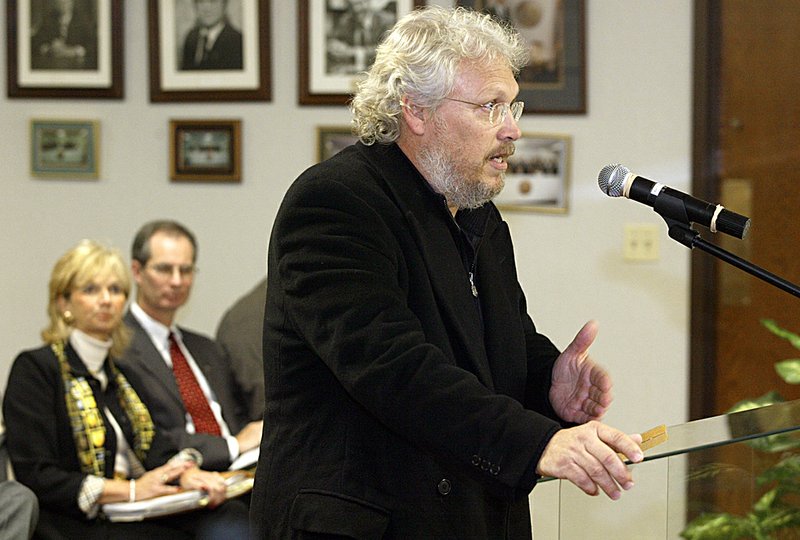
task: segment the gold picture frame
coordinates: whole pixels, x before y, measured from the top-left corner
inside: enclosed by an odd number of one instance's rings
[[[99,122],[94,120],[69,120],[33,119],[30,124],[31,174],[38,177],[92,179],[99,178]]]
[[[241,182],[241,120],[235,119],[172,119],[169,124],[170,146],[170,180],[180,182]]]
[[[506,173],[504,190],[493,200],[500,209],[530,211],[548,213],[567,213],[571,170],[571,137],[567,135],[539,133],[523,133],[521,138],[515,143],[516,151],[508,160],[508,169]]]

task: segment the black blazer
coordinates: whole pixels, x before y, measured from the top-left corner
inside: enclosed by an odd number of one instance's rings
[[[239,70],[243,68],[243,55],[242,34],[230,25],[226,24],[209,50],[207,51],[204,59],[199,63],[195,63],[195,54],[200,32],[200,28],[196,27],[189,32],[184,42],[181,69],[186,70]]]
[[[77,506],[77,496],[86,474],[81,471],[64,396],[64,386],[57,358],[48,345],[39,349],[24,351],[17,356],[11,369],[3,405],[8,450],[16,478],[35,492],[42,508],[82,519],[86,516]],[[112,477],[116,450],[116,438],[103,410],[99,384],[90,374],[70,345],[65,349],[73,374],[86,377],[93,389],[107,430],[106,443],[106,477]],[[161,465],[175,453],[170,450],[175,444],[157,430],[144,466],[148,469]],[[120,423],[127,423],[127,417],[115,418]],[[113,386],[113,378],[109,378],[109,384]]]
[[[176,443],[175,452],[188,447],[197,449],[203,456],[203,468],[209,470],[223,470],[228,468],[231,462],[227,443],[224,438],[206,434],[190,434],[186,432],[185,409],[173,374],[145,331],[129,311],[125,317],[125,322],[134,333],[131,344],[117,364],[149,409],[157,429],[168,433]],[[180,328],[184,344],[203,373],[222,408],[223,417],[233,435],[237,434],[247,422],[244,406],[232,376],[227,356],[217,344],[207,337]]]
[[[265,427],[251,508],[251,522],[257,537],[286,538],[296,529],[364,538],[531,538],[528,496],[536,481],[535,466],[546,444],[560,426],[548,399],[552,366],[560,351],[533,327],[518,280],[509,230],[492,203],[477,211],[487,224],[477,255],[476,280],[484,316],[482,322],[471,291],[469,278],[454,240],[456,225],[445,206],[396,145],[356,145],[303,173],[289,189],[274,223],[268,254],[268,281],[264,333],[266,401]]]

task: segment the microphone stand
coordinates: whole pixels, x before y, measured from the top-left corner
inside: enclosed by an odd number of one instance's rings
[[[669,237],[691,249],[696,247],[778,288],[800,298],[800,287],[790,282],[711,243],[706,241],[701,237],[699,232],[691,228],[690,223],[687,216],[684,221],[667,216],[657,210],[668,226]]]

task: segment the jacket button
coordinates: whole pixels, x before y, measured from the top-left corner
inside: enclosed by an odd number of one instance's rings
[[[490,468],[490,472],[491,474],[496,476],[499,474],[500,470],[500,466],[496,464],[492,464]]]
[[[471,461],[472,465],[477,466],[479,466],[481,461],[478,455],[473,455]]]
[[[490,463],[488,460],[484,459],[480,461],[482,462],[481,463],[480,466],[481,470],[485,471],[489,469]]]
[[[439,494],[445,496],[450,493],[452,488],[451,483],[448,479],[442,479],[437,486],[437,490]]]

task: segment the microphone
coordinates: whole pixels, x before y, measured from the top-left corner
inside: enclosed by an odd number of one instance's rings
[[[660,183],[635,175],[626,167],[620,164],[609,164],[602,168],[598,177],[598,183],[601,190],[611,197],[625,197],[653,207],[656,212],[666,219],[676,220],[687,224],[696,223],[709,228],[711,232],[722,232],[741,239],[747,234],[751,223],[749,218],[726,209],[721,205],[714,205],[665,186]]]

